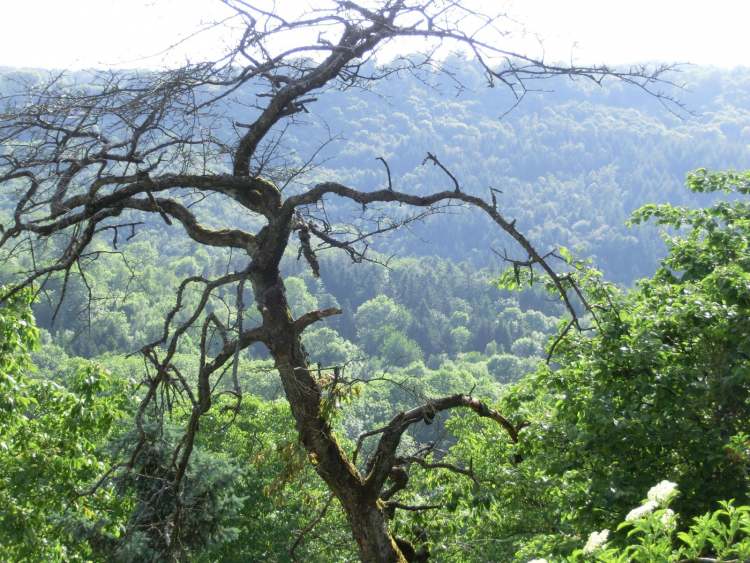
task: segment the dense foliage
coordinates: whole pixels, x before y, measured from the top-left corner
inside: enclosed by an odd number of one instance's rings
[[[519,443],[512,443],[497,424],[474,416],[437,416],[433,424],[414,428],[403,441],[404,456],[430,443],[432,468],[414,467],[411,489],[396,500],[433,509],[398,512],[393,528],[407,530],[438,561],[657,561],[704,557],[741,560],[749,555],[750,418],[750,173],[696,171],[688,176],[689,193],[677,192],[678,177],[694,164],[745,166],[750,124],[747,73],[695,72],[691,102],[703,112],[700,118],[680,123],[613,87],[597,102],[581,86],[561,87],[543,106],[532,99],[501,121],[483,95],[437,102],[423,86],[409,82],[401,100],[333,98],[324,113],[329,126],[353,131],[336,156],[315,171],[324,178],[333,169],[372,187],[382,182],[382,169],[366,165],[382,154],[402,173],[440,139],[438,151],[467,184],[502,186],[509,210],[542,247],[564,244],[601,265],[604,275],[559,250],[588,293],[590,331],[570,331],[561,306],[537,286],[514,293],[497,286],[500,267],[487,248],[500,245],[473,214],[455,215],[450,230],[430,219],[407,237],[386,237],[369,256],[388,265],[366,263],[350,268],[346,255],[321,254],[321,278],[315,278],[293,252],[284,259],[288,299],[294,314],[338,305],[345,313],[304,334],[310,356],[322,369],[338,365],[352,383],[329,400],[331,421],[345,446],[352,449],[359,435],[419,398],[465,392],[484,397],[521,429]],[[228,393],[205,419],[182,490],[164,487],[175,467],[170,455],[191,409],[175,396],[166,417],[146,411],[141,430],[132,424],[142,392],[143,364],[128,355],[159,333],[180,279],[193,272],[215,275],[226,270],[233,257],[178,241],[166,248],[158,240],[172,232],[164,225],[120,244],[116,253],[104,244],[84,273],[71,277],[61,307],[62,285],[53,279],[37,297],[25,292],[0,306],[0,542],[3,557],[18,561],[160,560],[166,550],[188,561],[349,561],[357,557],[343,513],[308,465],[268,355],[256,348],[238,359],[245,396],[238,405]],[[675,483],[679,492],[652,505],[642,495],[662,479]],[[299,156],[319,141],[315,134],[285,140]],[[194,343],[185,343],[174,361],[185,368],[196,364]],[[185,517],[165,536],[163,519],[178,506]],[[419,170],[406,175],[419,194],[430,172]],[[19,252],[0,274],[25,266],[34,258]],[[99,479],[126,462],[134,471],[111,481]],[[132,454],[138,429],[149,435],[146,447]],[[625,218],[640,205],[630,227],[649,223],[652,228],[626,231]],[[654,225],[662,227],[666,249],[657,244]],[[12,212],[5,200],[0,207],[2,220]],[[464,83],[478,82],[466,68]]]
[[[401,515],[396,525],[420,531],[434,556],[443,561],[529,560],[535,557],[643,561],[701,556],[742,557],[747,533],[747,498],[750,458],[747,337],[750,330],[750,243],[749,174],[697,172],[689,175],[688,186],[695,191],[725,191],[740,197],[697,210],[666,205],[642,207],[632,219],[663,224],[668,253],[653,277],[640,281],[632,291],[623,291],[586,272],[598,327],[593,334],[569,331],[556,345],[553,362],[501,391],[499,386],[513,369],[511,354],[446,356],[434,370],[415,357],[398,369],[399,356],[355,362],[351,370],[386,370],[388,378],[361,386],[338,417],[342,430],[353,439],[364,429],[349,426],[347,412],[353,409],[365,420],[382,421],[375,405],[395,406],[413,394],[443,394],[468,388],[497,399],[502,411],[528,422],[519,445],[509,444],[497,425],[469,416],[455,416],[413,436],[414,444],[439,439],[447,450],[433,459],[447,465],[472,460],[465,476],[447,470],[418,473],[419,486],[402,502],[442,505],[443,511]],[[126,420],[133,412],[131,377],[138,369],[133,361],[109,355],[100,366],[68,358],[49,340],[35,356],[46,372],[35,371],[29,358],[39,342],[25,294],[1,308],[3,328],[3,426],[0,456],[4,510],[0,530],[5,551],[18,559],[67,560],[115,555],[124,560],[159,557],[159,538],[149,537],[147,523],[167,500],[162,494],[156,503],[147,489],[157,485],[170,434],[166,425],[139,462],[147,479],[87,492],[128,437]],[[265,376],[270,366],[257,359],[243,362],[247,385],[260,396],[246,398],[239,410],[220,409],[208,419],[191,472],[191,498],[179,498],[199,520],[184,522],[184,556],[197,560],[287,559],[294,544],[294,556],[323,561],[353,556],[339,512],[313,477],[288,422],[289,411]],[[324,361],[346,362],[367,353],[382,354],[390,334],[405,338],[412,315],[394,300],[384,296],[363,301],[353,319],[363,350],[326,327],[310,334],[311,350]],[[679,484],[679,494],[668,499],[679,518],[663,506],[642,519],[626,518],[650,486],[664,478]],[[532,333],[538,316],[518,312],[524,324],[519,335]],[[596,551],[582,549],[591,530],[610,530],[605,536],[593,536]],[[298,299],[315,299],[301,280]],[[315,533],[293,539],[315,521]],[[250,448],[252,464],[238,467]],[[170,425],[186,414],[175,409]],[[735,504],[716,505],[720,499],[733,499]],[[500,316],[509,324],[508,307]]]
[[[0,383],[2,391],[2,404],[0,410],[0,540],[5,558],[12,560],[78,560],[87,558],[105,538],[114,539],[121,537],[123,520],[129,504],[127,497],[119,497],[111,487],[87,494],[86,490],[106,469],[111,460],[107,447],[118,435],[118,425],[131,418],[127,416],[130,397],[127,380],[116,379],[99,366],[81,360],[57,364],[55,373],[35,373],[29,355],[38,344],[38,335],[28,306],[29,294],[23,294],[0,307]]]
[[[686,523],[695,516],[714,510],[720,498],[747,504],[750,440],[746,432],[750,419],[750,356],[747,351],[750,313],[750,208],[744,198],[701,209],[680,208],[667,205],[642,207],[634,216],[633,221],[653,220],[672,229],[665,234],[669,252],[653,277],[641,281],[627,293],[590,277],[590,294],[597,319],[595,334],[569,332],[556,346],[554,361],[508,389],[501,401],[504,412],[513,412],[530,422],[519,445],[487,449],[485,444],[502,444],[502,436],[495,427],[469,417],[449,423],[458,440],[448,457],[473,460],[480,480],[491,485],[469,492],[465,482],[450,484],[445,497],[463,518],[429,521],[437,536],[466,538],[447,550],[458,562],[465,545],[473,545],[498,560],[527,557],[540,552],[559,558],[582,542],[582,531],[603,528],[613,530],[615,546],[627,541],[614,533],[615,527],[638,502],[649,485],[666,478],[679,484],[680,494],[673,504]],[[748,174],[697,172],[689,175],[688,186],[695,191],[720,191],[748,195]],[[516,453],[524,459],[521,463],[510,463]],[[711,552],[713,548],[706,544],[699,551]],[[436,491],[436,483],[425,483]]]

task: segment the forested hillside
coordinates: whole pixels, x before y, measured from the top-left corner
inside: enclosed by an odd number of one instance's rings
[[[499,204],[541,248],[564,244],[590,257],[614,279],[627,284],[653,271],[662,250],[654,231],[628,229],[624,224],[632,211],[647,202],[696,203],[704,201],[684,192],[684,174],[699,166],[717,169],[747,167],[750,138],[750,99],[747,94],[750,74],[742,69],[731,72],[687,67],[674,80],[685,84],[685,91],[675,93],[689,112],[673,113],[659,102],[619,83],[600,88],[586,83],[561,80],[545,84],[544,92],[530,93],[511,112],[512,101],[484,88],[481,75],[474,67],[456,62],[461,81],[469,86],[458,93],[449,79],[434,80],[436,90],[416,81],[402,80],[396,97],[384,82],[361,96],[332,95],[322,104],[321,119],[340,140],[323,153],[331,157],[320,172],[375,189],[387,181],[377,156],[386,157],[402,188],[424,194],[440,173],[419,166],[428,150],[438,155],[469,191],[486,196],[489,187],[500,189]],[[504,246],[481,217],[466,214],[452,220],[450,231],[441,227],[445,222],[440,218],[396,242],[389,240],[383,251],[438,256],[485,265],[496,261],[487,248]],[[306,127],[288,142],[303,155],[311,154],[316,145],[302,142],[310,138]],[[310,117],[312,130],[317,122]]]
[[[561,81],[546,85],[554,91],[530,94],[506,115],[510,100],[494,97],[482,88],[481,76],[468,73],[474,67],[453,63],[465,73],[459,78],[466,87],[457,92],[453,80],[434,76],[432,86],[406,78],[402,96],[388,95],[389,83],[381,83],[355,97],[333,91],[317,102],[315,116],[301,118],[299,127],[283,135],[284,162],[304,162],[313,154],[318,166],[304,180],[308,182],[332,177],[374,190],[388,181],[378,157],[385,157],[399,185],[410,192],[425,193],[438,174],[420,164],[428,150],[438,154],[468,190],[485,196],[490,187],[503,191],[497,195],[499,205],[541,250],[569,247],[577,256],[589,258],[613,281],[627,285],[653,272],[665,249],[655,228],[627,225],[630,213],[645,203],[705,204],[710,198],[684,190],[684,174],[697,167],[741,169],[750,166],[750,72],[688,68],[675,78],[686,84],[678,94],[686,109],[675,115],[656,100],[617,84],[603,88]],[[323,267],[321,280],[314,280],[305,265],[290,255],[285,270],[306,282],[292,287],[300,314],[308,303],[340,304],[345,314],[328,322],[346,339],[359,344],[353,315],[364,302],[385,294],[414,315],[406,333],[420,346],[424,358],[453,351],[484,351],[490,342],[497,342],[499,350],[510,351],[509,327],[498,316],[508,295],[493,289],[491,282],[505,266],[499,254],[512,247],[509,240],[497,234],[481,215],[466,209],[446,209],[450,216],[428,217],[405,230],[385,234],[373,241],[372,257],[387,267],[368,264],[345,269],[346,256],[333,249],[321,253]],[[119,243],[125,257],[99,257],[103,264],[91,281],[96,302],[91,312],[101,330],[82,339],[90,320],[83,304],[88,292],[82,280],[74,280],[75,294],[64,303],[54,325],[51,321],[57,301],[53,292],[36,306],[38,321],[74,354],[89,357],[108,351],[133,352],[160,329],[160,318],[145,311],[167,309],[180,276],[188,272],[216,273],[226,269],[228,257],[189,247],[176,228],[152,218],[153,228]],[[216,198],[200,209],[208,224],[232,223],[232,211]],[[521,297],[521,307],[554,316],[559,309],[545,298]],[[4,75],[5,85],[35,76],[33,72],[8,70]],[[460,326],[470,331],[457,348],[448,332]],[[134,283],[127,281],[142,265],[154,270]],[[452,323],[448,319],[463,313],[472,320]],[[326,209],[335,222],[335,203]],[[70,79],[86,81],[85,74]]]
[[[425,72],[418,54],[384,70],[366,57],[372,41],[415,32],[396,25],[398,10],[387,1],[378,13],[340,7],[331,26],[345,16],[355,20],[326,61],[260,53],[245,70],[216,64],[160,73],[141,71],[64,73],[8,68],[0,70],[0,552],[13,561],[604,561],[738,561],[750,558],[748,471],[750,467],[750,206],[750,71],[689,67],[661,70],[557,67],[536,61],[506,71],[453,54]],[[247,26],[277,21],[262,13]],[[326,71],[326,79],[310,86],[308,77]],[[266,38],[249,34],[246,49]]]

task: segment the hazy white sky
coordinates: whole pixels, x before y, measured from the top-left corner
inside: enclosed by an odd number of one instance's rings
[[[544,49],[548,59],[573,59],[579,63],[623,63],[658,60],[727,66],[750,65],[750,40],[748,30],[750,19],[750,0],[549,0],[468,0],[492,12],[503,6],[508,13],[524,23],[530,34],[510,46],[531,49],[539,48],[534,34],[544,39]],[[201,59],[216,54],[231,37],[226,31],[201,34],[170,54],[168,59],[158,53],[207,23],[223,17],[228,13],[218,0],[0,0],[0,66],[75,68],[94,66],[154,66]],[[315,4],[315,0],[278,0],[282,3],[298,5]]]

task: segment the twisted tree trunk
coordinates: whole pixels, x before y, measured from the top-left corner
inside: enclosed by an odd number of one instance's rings
[[[316,471],[326,483],[342,505],[358,546],[361,560],[367,563],[391,563],[407,561],[391,535],[378,493],[367,488],[361,475],[342,450],[322,410],[323,403],[321,387],[314,377],[301,341],[301,331],[291,314],[286,297],[283,281],[275,264],[264,267],[258,258],[263,256],[262,250],[250,272],[256,303],[263,317],[263,323],[268,335],[268,348],[277,368],[301,441]]]

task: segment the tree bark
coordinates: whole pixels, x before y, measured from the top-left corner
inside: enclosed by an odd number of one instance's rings
[[[308,358],[301,341],[301,333],[296,326],[287,303],[283,281],[276,266],[251,268],[250,275],[257,306],[261,313],[268,336],[267,346],[275,362],[301,441],[316,471],[326,483],[342,505],[357,543],[361,560],[367,563],[399,563],[407,561],[389,531],[386,518],[377,494],[364,486],[362,476],[343,451],[322,411],[322,390],[309,367]]]
[[[349,523],[358,546],[361,560],[365,563],[406,563],[407,560],[402,553],[388,529],[387,522],[379,501],[363,503],[360,507],[356,505],[350,509],[345,507]]]

